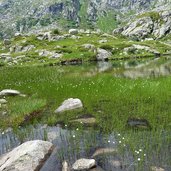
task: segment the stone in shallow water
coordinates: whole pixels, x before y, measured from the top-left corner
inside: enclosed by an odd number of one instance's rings
[[[78,122],[84,124],[95,124],[96,123],[96,119],[93,117],[89,118],[82,118],[74,120],[71,121],[74,122]]]
[[[159,167],[153,166],[151,167],[151,171],[165,171],[165,169]]]
[[[0,96],[13,96],[20,95],[20,92],[16,90],[6,89],[5,89],[0,92]]]
[[[60,107],[56,110],[55,109],[55,113],[58,113],[70,110],[79,109],[77,108],[82,108],[83,106],[83,105],[80,99],[74,98],[76,99],[72,98],[68,98],[70,99],[65,100]]]
[[[81,170],[90,169],[96,166],[96,161],[93,159],[80,159],[78,160],[74,163],[72,167],[74,171],[75,170]]]
[[[145,119],[133,118],[129,118],[127,122],[127,124],[129,127],[136,128],[142,128],[147,129],[151,128],[149,122]]]
[[[121,168],[122,166],[122,162],[118,160],[110,160],[109,163],[113,166],[111,167],[117,168]]]
[[[113,148],[100,148],[96,150],[92,156],[92,158],[96,157],[100,155],[104,155],[113,153],[117,153],[117,149]]]
[[[8,153],[3,155],[0,159],[0,170],[3,171],[13,171],[11,170],[20,171],[32,171],[39,170],[41,167],[43,163],[47,158],[50,153],[51,153],[53,148],[53,144],[52,143],[39,140],[34,140],[36,141],[29,141],[19,146]]]

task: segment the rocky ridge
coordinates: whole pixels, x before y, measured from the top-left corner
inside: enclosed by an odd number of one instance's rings
[[[130,22],[125,26],[114,30],[113,33],[116,34],[122,34],[122,35],[134,38],[138,40],[147,38],[158,39],[163,37],[171,33],[171,13],[169,8],[165,8],[163,5],[163,8],[156,8],[155,10],[143,13],[136,16],[134,20]]]
[[[0,27],[2,28],[0,34],[1,37],[8,37],[16,32],[25,32],[58,27],[61,28],[81,27],[82,28],[98,28],[106,30],[113,27],[113,30],[119,24],[129,20],[129,19],[133,18],[135,14],[143,12],[150,10],[154,8],[159,8],[165,4],[169,4],[171,0],[140,0],[142,1],[136,0],[127,1],[123,0],[92,0],[88,1],[78,0],[73,0],[69,1],[65,0],[57,0],[59,1],[51,0],[46,1],[44,0],[40,0],[36,1],[30,0],[18,0],[14,1],[8,0],[2,0],[0,3]]]

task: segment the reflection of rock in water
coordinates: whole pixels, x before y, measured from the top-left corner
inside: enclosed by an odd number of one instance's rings
[[[112,69],[112,63],[105,61],[99,61],[97,64],[98,72],[104,72],[109,70]]]
[[[142,78],[150,78],[162,76],[167,76],[171,74],[171,63],[170,62],[163,64],[159,64],[155,63],[148,65],[140,67],[132,68],[133,69],[128,69],[119,74],[120,77],[133,78],[131,79]]]

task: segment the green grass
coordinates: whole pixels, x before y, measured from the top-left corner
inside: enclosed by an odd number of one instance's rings
[[[33,118],[34,118],[38,117],[40,113],[46,105],[46,100],[42,99],[39,99],[35,97],[22,97],[18,98],[14,97],[16,98],[8,98],[9,101],[8,105],[4,108],[6,108],[8,114],[4,116],[0,116],[1,117],[0,126],[2,128],[12,127],[16,127],[20,126],[20,125],[28,122]]]
[[[46,99],[47,101],[49,113],[44,113],[41,122],[47,122],[47,121],[55,123],[59,121],[63,121],[69,123],[69,121],[77,116],[88,113],[97,118],[98,125],[104,129],[104,131],[110,131],[116,129],[125,131],[127,119],[131,117],[145,118],[149,121],[153,129],[171,129],[171,118],[169,114],[171,111],[170,103],[171,99],[171,90],[170,85],[171,81],[170,77],[147,80],[146,79],[130,80],[122,78],[115,78],[109,73],[99,74],[89,77],[89,75],[93,74],[93,70],[88,72],[85,70],[90,67],[85,68],[77,67],[60,68],[56,67],[48,68],[39,67],[25,68],[3,68],[0,77],[2,84],[0,85],[0,89],[9,88],[17,89],[30,95],[36,95],[36,99]],[[75,97],[80,98],[83,102],[85,107],[83,111],[67,112],[63,115],[52,114],[53,112],[66,98]]]
[[[104,32],[107,32],[112,33],[112,32],[118,25],[117,21],[116,20],[116,14],[114,12],[110,11],[108,12],[103,16],[99,16],[97,23],[97,27]]]

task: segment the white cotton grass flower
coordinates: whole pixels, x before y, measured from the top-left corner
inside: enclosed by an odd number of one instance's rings
[[[76,131],[79,131],[79,128],[77,128]]]
[[[142,149],[139,149],[139,152],[142,152]]]
[[[123,142],[119,141],[120,144]]]
[[[141,161],[141,159],[139,158],[136,160]]]
[[[67,125],[64,126],[67,127]]]
[[[112,141],[108,140],[108,144],[109,143]]]
[[[74,138],[77,136],[73,135],[73,139]]]
[[[144,158],[146,155],[147,154],[144,154]]]

